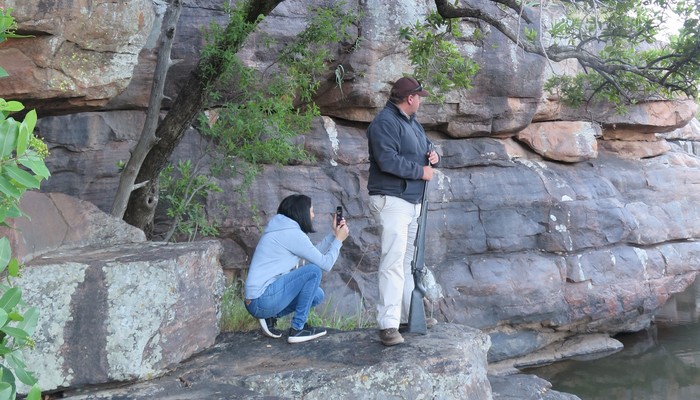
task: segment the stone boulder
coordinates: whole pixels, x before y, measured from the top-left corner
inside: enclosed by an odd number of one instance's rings
[[[664,140],[642,141],[618,140],[603,140],[600,145],[609,151],[617,154],[622,158],[636,159],[656,157],[665,154],[671,150],[671,146]]]
[[[273,340],[256,333],[224,334],[217,345],[181,365],[170,374],[161,378],[122,388],[67,391],[63,393],[64,398],[101,400],[125,398],[135,400],[160,398],[197,399],[267,398],[290,399],[458,399],[491,400],[492,396],[486,365],[486,352],[490,344],[488,336],[477,330],[464,326],[440,323],[426,335],[406,335],[406,343],[389,348],[382,345],[375,330],[331,331],[325,336],[311,342],[290,345],[284,340]]]
[[[178,244],[147,242],[142,231],[100,211],[91,203],[60,194],[45,194],[27,191],[20,204],[27,217],[15,219],[10,230],[3,231],[10,235],[13,254],[26,263],[20,278],[13,279],[14,284],[22,288],[24,302],[38,308],[40,314],[37,329],[33,337],[36,343],[34,348],[23,350],[23,359],[38,378],[40,386],[45,392],[62,388],[146,379],[161,375],[189,357],[213,345],[219,332],[220,306],[224,283],[219,257],[222,249],[218,240]]]
[[[580,400],[580,398],[572,394],[551,390],[551,384],[537,376],[531,375],[518,374],[510,376],[493,376],[489,378],[492,387],[494,400]]]
[[[563,120],[584,121],[592,119],[602,124],[605,129],[614,129],[621,128],[638,133],[656,133],[669,132],[687,125],[696,115],[698,108],[697,103],[692,99],[678,99],[674,100],[662,100],[642,102],[626,106],[624,110],[620,110],[613,105],[604,102],[588,104],[584,107],[574,109],[563,105],[558,117]]]
[[[18,23],[18,33],[33,35],[28,38],[7,40],[0,48],[0,61],[10,77],[0,80],[0,92],[5,97],[22,100],[28,108],[40,108],[42,116],[47,113],[67,112],[74,109],[89,109],[105,106],[109,100],[121,93],[131,81],[133,69],[139,63],[139,54],[151,35],[156,15],[152,0],[138,0],[123,2],[101,2],[65,0],[48,2],[43,1],[5,0],[2,8],[13,9],[12,15]],[[149,40],[158,40],[156,36]]]
[[[657,135],[670,143],[672,147],[677,148],[681,151],[698,156],[700,155],[700,122],[698,119],[690,120],[690,123],[684,127],[667,133],[662,133]]]
[[[25,262],[44,254],[67,249],[86,247],[108,247],[119,244],[145,242],[146,238],[144,232],[101,211],[92,203],[60,193],[51,193],[45,194],[34,191],[28,191],[22,197],[20,207],[26,216],[10,219],[8,228],[0,228],[0,235],[6,236],[10,241],[13,254],[20,262]]]
[[[523,130],[517,133],[516,139],[528,145],[532,150],[546,159],[554,161],[571,162],[578,162],[597,157],[597,137],[601,136],[601,128],[596,124],[578,121],[574,122],[558,121],[560,122],[549,122],[533,123]]]
[[[189,357],[210,347],[219,333],[220,302],[223,291],[223,276],[218,261],[220,246],[217,241],[173,244],[147,242],[111,246],[107,248],[81,248],[57,252],[29,262],[22,275],[15,283],[23,288],[23,299],[40,310],[39,324],[34,335],[36,347],[23,351],[24,360],[35,372],[44,391],[109,383],[148,379],[162,375]]]

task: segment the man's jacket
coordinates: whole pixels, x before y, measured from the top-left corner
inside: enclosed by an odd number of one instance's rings
[[[423,166],[428,165],[427,156],[430,144],[423,129],[414,116],[408,117],[394,104],[389,101],[369,126],[367,133],[370,165],[368,183],[367,187],[370,195],[388,195],[401,198],[416,205],[421,202],[423,191]]]

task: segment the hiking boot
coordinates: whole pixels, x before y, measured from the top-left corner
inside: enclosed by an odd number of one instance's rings
[[[258,319],[262,330],[265,335],[272,338],[280,338],[283,332],[275,328],[276,323],[277,319],[272,317],[270,318],[262,319]]]
[[[327,333],[325,329],[316,327],[312,327],[306,323],[301,330],[297,330],[291,327],[290,327],[287,339],[288,343],[300,343],[312,340],[322,336]]]
[[[379,332],[380,339],[385,346],[392,346],[397,345],[404,342],[404,340],[402,336],[396,328],[387,328],[389,329],[384,329]]]
[[[426,325],[427,329],[432,329],[439,322],[434,318],[427,318],[426,321]],[[408,331],[408,323],[401,323],[399,327],[399,332],[402,333],[407,333]]]

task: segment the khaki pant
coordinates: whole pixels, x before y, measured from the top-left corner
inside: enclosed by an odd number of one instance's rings
[[[409,311],[411,295],[414,285],[411,269],[411,263],[414,255],[418,216],[420,215],[421,204],[413,204],[397,197],[380,195],[370,195],[369,209],[380,229],[381,241],[381,254],[378,272],[378,279],[379,297],[377,307],[377,320],[379,329],[398,328],[400,323],[407,322]]]

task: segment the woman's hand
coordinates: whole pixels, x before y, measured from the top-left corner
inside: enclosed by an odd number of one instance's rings
[[[346,223],[345,218],[342,218],[338,224],[336,221],[335,214],[331,217],[332,219],[332,228],[336,239],[342,243],[349,235],[349,229]]]

